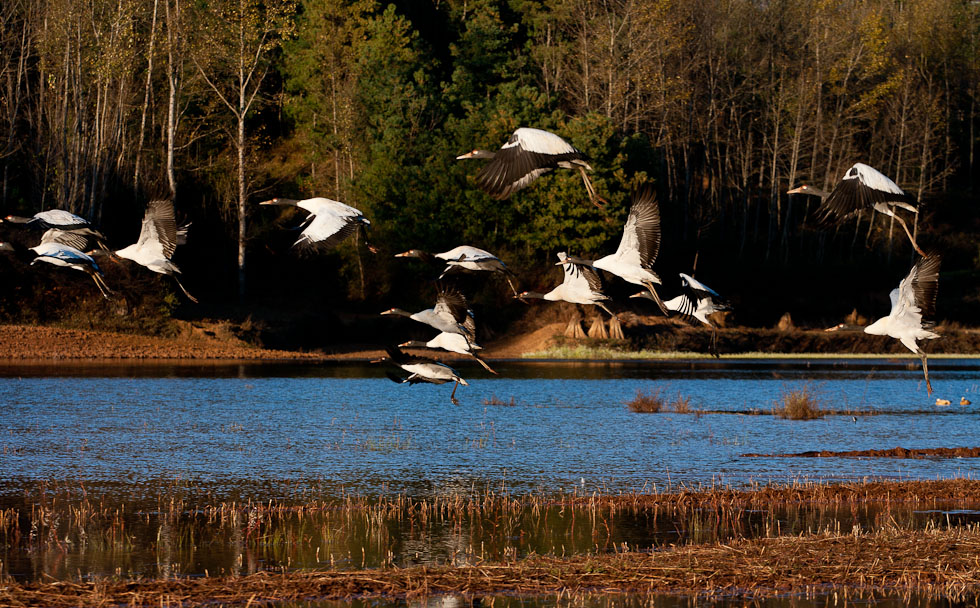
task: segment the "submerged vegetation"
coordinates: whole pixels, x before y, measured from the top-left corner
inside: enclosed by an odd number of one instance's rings
[[[58,606],[107,604],[158,605],[180,599],[185,606],[211,602],[243,602],[259,594],[264,601],[301,596],[309,598],[386,597],[454,592],[491,593],[519,590],[527,594],[596,588],[622,592],[663,590],[764,596],[776,593],[803,593],[822,586],[847,586],[855,593],[884,586],[957,600],[980,581],[971,561],[980,544],[980,530],[969,514],[980,496],[980,482],[964,479],[930,482],[801,483],[743,489],[671,487],[642,494],[577,494],[512,496],[491,492],[420,499],[347,497],[331,500],[195,503],[181,487],[159,496],[152,507],[134,510],[78,491],[63,495],[41,487],[23,499],[29,506],[0,509],[0,551],[7,577],[27,553],[46,565],[25,582],[20,574],[0,587],[0,603]],[[138,569],[107,578],[80,570],[58,570],[67,555],[76,568],[106,558],[106,564],[125,563]],[[215,549],[225,552],[223,562],[207,561]],[[136,556],[151,556],[142,571]],[[65,579],[52,584],[46,577]]]
[[[658,387],[649,392],[645,392],[638,389],[635,397],[626,403],[630,411],[640,413],[651,413],[670,412],[682,414],[691,413],[690,402],[690,398],[685,396],[678,392],[672,401],[668,403],[667,399],[664,395],[666,391],[662,388]]]

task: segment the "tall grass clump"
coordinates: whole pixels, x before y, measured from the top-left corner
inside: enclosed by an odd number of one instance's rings
[[[807,384],[792,390],[784,391],[781,400],[773,409],[773,414],[783,419],[796,420],[807,420],[823,418],[828,412],[822,405],[820,395]]]
[[[650,393],[645,393],[641,390],[637,390],[636,396],[626,403],[630,411],[640,413],[657,413],[663,410],[665,404],[665,400],[662,396],[662,390],[659,387]]]

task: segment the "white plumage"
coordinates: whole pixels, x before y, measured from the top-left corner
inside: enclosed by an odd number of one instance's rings
[[[507,142],[496,152],[477,149],[457,157],[457,159],[489,159],[490,161],[479,173],[476,180],[479,187],[496,199],[503,200],[527,186],[543,174],[555,168],[575,169],[580,172],[591,200],[597,204],[599,199],[585,171],[591,169],[584,154],[556,134],[539,129],[522,127],[515,130]]]
[[[455,395],[456,390],[460,384],[465,386],[469,384],[452,368],[444,364],[429,359],[408,354],[401,351],[397,347],[390,346],[385,349],[389,356],[373,361],[373,363],[388,361],[396,365],[410,374],[407,378],[401,378],[393,374],[388,374],[389,379],[397,383],[415,384],[423,382],[435,384],[443,384],[449,382],[455,382],[451,397],[452,403],[458,405]]]
[[[328,248],[335,246],[355,232],[359,226],[367,226],[371,223],[358,209],[331,199],[319,197],[302,200],[276,198],[260,203],[262,205],[271,205],[294,206],[307,211],[310,215],[303,224],[303,229],[294,246],[309,245],[318,245]]]
[[[589,304],[599,306],[614,318],[616,316],[606,306],[604,302],[611,299],[602,292],[602,282],[598,275],[587,261],[568,256],[566,252],[559,252],[557,256],[559,260],[558,264],[564,268],[563,282],[547,293],[527,291],[520,293],[517,297],[521,299],[530,298],[537,298],[552,301],[563,301],[575,304]]]
[[[628,282],[646,287],[665,315],[668,313],[653,285],[662,283],[660,277],[651,269],[659,252],[660,242],[660,219],[655,190],[649,185],[634,194],[629,215],[626,222],[620,243],[615,253],[596,260],[593,266],[611,273]]]
[[[84,272],[91,277],[104,297],[108,299],[111,292],[104,280],[102,272],[94,258],[69,245],[52,241],[47,241],[29,249],[37,256],[31,261],[31,266],[39,261]]]
[[[115,252],[118,257],[128,259],[156,273],[172,276],[187,298],[196,303],[198,302],[183,286],[177,276],[182,272],[171,260],[178,243],[178,236],[173,204],[170,200],[155,200],[148,203],[142,223],[140,235],[136,243]]]
[[[917,214],[916,199],[906,193],[893,181],[875,169],[863,163],[856,163],[845,174],[841,181],[822,202],[822,220],[827,221],[832,219],[839,222],[863,211],[876,211],[895,218],[905,231],[913,246],[921,255],[925,255],[916,242],[905,221],[894,212],[897,207]]]
[[[876,321],[864,329],[865,333],[876,335],[886,335],[897,339],[911,351],[919,355],[922,361],[928,393],[933,392],[929,381],[926,355],[917,343],[918,340],[933,339],[941,337],[930,329],[934,326],[935,305],[938,292],[938,276],[941,259],[939,255],[933,254],[920,259],[901,282],[898,288],[890,291],[891,309],[890,314]]]

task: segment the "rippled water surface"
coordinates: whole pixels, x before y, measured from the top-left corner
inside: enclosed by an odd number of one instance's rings
[[[980,363],[976,360],[934,360],[931,367],[936,394],[927,396],[916,361],[818,360],[548,364],[500,364],[500,377],[484,377],[468,366],[472,386],[458,388],[459,407],[449,403],[450,385],[395,385],[385,378],[380,366],[269,364],[101,366],[96,365],[14,366],[0,370],[2,491],[8,493],[33,480],[68,479],[95,483],[186,478],[219,491],[286,481],[340,492],[435,494],[489,484],[517,492],[578,489],[635,490],[672,483],[741,483],[753,480],[888,478],[932,478],[980,473],[980,459],[912,460],[879,459],[743,458],[741,454],[908,447],[980,446]],[[823,396],[826,407],[876,413],[797,422],[746,412],[769,411],[783,393],[807,382]],[[691,408],[729,413],[682,414],[637,414],[624,404],[638,392],[659,389],[691,398]],[[937,408],[936,396],[949,398],[955,405]],[[961,395],[978,404],[958,406]]]

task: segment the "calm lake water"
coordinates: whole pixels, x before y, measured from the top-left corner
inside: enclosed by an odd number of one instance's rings
[[[623,363],[501,363],[498,377],[488,377],[471,366],[460,367],[472,384],[458,389],[459,407],[449,403],[450,385],[396,385],[383,377],[384,366],[321,364],[112,365],[8,366],[0,370],[0,493],[10,493],[38,480],[79,480],[96,486],[120,481],[156,483],[177,478],[191,480],[219,494],[260,498],[282,486],[310,486],[327,493],[438,495],[474,488],[495,487],[518,493],[578,490],[635,491],[672,484],[743,484],[751,481],[828,480],[865,478],[931,478],[980,474],[980,459],[910,460],[883,459],[743,458],[740,454],[863,449],[980,446],[980,360],[932,360],[933,397],[927,396],[917,360],[719,361]],[[782,420],[771,415],[740,415],[754,411],[768,412],[783,393],[808,383],[819,392],[828,408],[875,412],[868,416],[835,416],[809,421]],[[684,414],[637,414],[624,404],[640,391],[658,390],[691,398],[691,408],[732,413]],[[949,398],[955,405],[937,408],[935,397]],[[977,405],[958,406],[961,395]]]
[[[680,518],[625,512],[598,517],[547,508],[541,514],[515,513],[494,521],[452,516],[423,522],[355,517],[327,511],[305,518],[210,521],[203,510],[224,501],[254,503],[403,495],[423,500],[456,495],[642,492],[666,487],[871,478],[924,479],[980,475],[980,459],[748,458],[745,453],[980,446],[980,360],[931,360],[934,395],[927,396],[917,360],[767,360],[600,363],[500,363],[493,378],[474,366],[458,366],[472,384],[458,389],[459,407],[449,403],[450,385],[396,385],[385,378],[383,366],[340,364],[112,364],[10,365],[0,368],[0,507],[20,510],[22,535],[0,539],[0,574],[35,580],[97,576],[163,576],[251,572],[258,569],[461,562],[538,553],[580,553],[835,527],[870,527],[893,520],[909,526],[978,522],[980,512],[813,508],[793,511],[744,512],[731,522],[692,512]],[[784,393],[807,384],[821,396],[826,407],[857,412],[810,421],[781,420],[768,412]],[[640,392],[661,389],[669,402],[678,394],[690,398],[692,409],[717,413],[632,413],[624,403]],[[116,515],[80,524],[66,506],[90,499]],[[936,396],[958,403],[963,395],[978,405],[936,407]],[[541,598],[541,606],[565,605]]]

